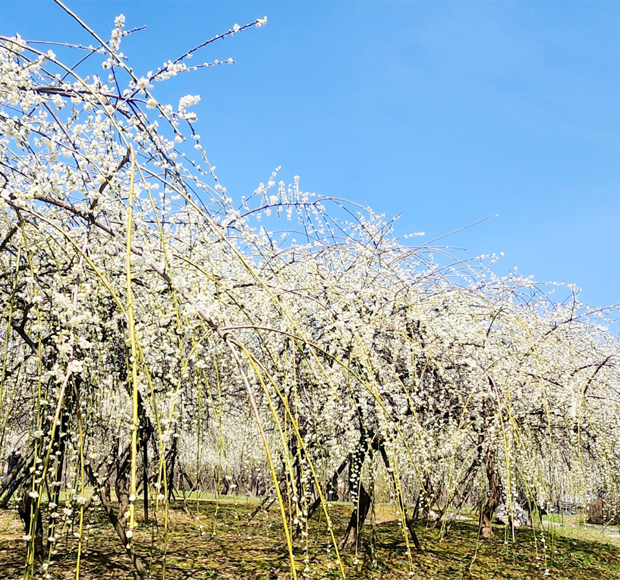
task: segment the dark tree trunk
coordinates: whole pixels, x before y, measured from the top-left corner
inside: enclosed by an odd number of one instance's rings
[[[337,489],[338,485],[338,479],[349,463],[352,457],[349,454],[334,473],[328,482],[326,487],[325,498],[326,501],[333,501],[338,500],[338,493]],[[319,495],[311,505],[308,511],[307,519],[311,518],[321,504],[321,498]]]
[[[228,495],[231,486],[230,481],[226,476],[223,480],[221,485],[222,485],[220,493],[222,495]]]
[[[168,452],[167,464],[168,470],[167,477],[168,499],[169,503],[170,502],[174,501],[175,478],[178,447],[178,439],[174,436],[170,451]]]
[[[362,431],[360,442],[359,449],[350,455],[349,464],[349,489],[353,496],[355,508],[352,513],[347,529],[343,538],[340,543],[340,547],[344,549],[354,547],[357,551],[360,531],[369,511],[371,503],[371,498],[361,482],[362,470],[368,449],[368,443],[369,439],[365,431]]]
[[[489,489],[487,497],[481,508],[480,523],[480,533],[482,537],[487,538],[493,537],[493,532],[491,522],[494,513],[501,500],[501,481],[496,466],[494,457],[492,452],[488,449],[486,457],[486,470]]]
[[[40,561],[43,556],[43,530],[42,519],[40,509],[37,509],[36,502],[29,494],[26,489],[18,506],[18,512],[24,524],[24,528],[27,534],[32,533],[34,537],[34,555],[35,561]],[[33,517],[35,521],[33,523]]]
[[[27,478],[29,475],[29,468],[32,467],[34,454],[32,451],[26,456],[22,456],[18,461],[9,474],[8,473],[0,485],[0,509],[7,509],[9,503],[12,497],[17,490]]]
[[[371,506],[371,497],[367,492],[361,483],[359,486],[359,494],[355,509],[352,514],[345,534],[340,544],[341,549],[353,548],[357,550],[358,546],[360,532]]]
[[[401,494],[397,494],[399,504],[399,508],[404,517],[407,528],[416,548],[419,552],[423,551],[422,547],[414,527],[414,523],[417,517],[420,501],[420,493],[418,496],[413,517],[408,517],[406,507]],[[379,451],[386,468],[391,477],[394,489],[396,492],[397,484],[393,471],[391,468],[389,458],[385,449],[383,439],[377,438],[374,444]]]
[[[418,552],[424,552],[420,542],[414,527],[415,520],[407,516],[406,510],[403,505],[403,514],[405,518],[406,525],[412,540]]]
[[[95,491],[99,497],[103,508],[110,522],[114,528],[124,548],[132,559],[133,565],[141,579],[146,579],[148,576],[148,569],[144,562],[135,551],[128,537],[123,525],[117,516],[111,502],[110,493],[110,476],[107,476],[104,485],[101,487],[97,484]],[[91,481],[96,482],[97,478],[90,465],[86,464],[85,467],[87,474]]]
[[[376,569],[378,564],[377,557],[377,539],[376,516],[376,492],[375,485],[374,466],[370,471],[370,480],[369,484],[370,494],[370,522],[371,530],[369,548],[369,557],[371,569]],[[371,455],[371,462],[372,460],[372,453]]]
[[[150,438],[150,433],[144,423],[146,418],[142,416],[141,439],[142,452],[143,474],[143,502],[144,522],[148,524],[149,518],[149,507],[148,503],[149,499],[148,480],[148,442]]]
[[[457,501],[454,507],[454,513],[458,515],[469,494],[470,490],[470,485],[474,480],[482,462],[483,444],[484,438],[480,433],[478,437],[477,453],[474,460],[455,488],[452,497],[448,497],[444,506],[440,509],[438,517],[433,524],[431,530],[435,528],[443,518],[446,512],[453,500]]]
[[[124,526],[129,508],[129,479],[130,459],[129,454],[117,462],[115,486],[115,491],[118,501],[118,506],[117,517]]]

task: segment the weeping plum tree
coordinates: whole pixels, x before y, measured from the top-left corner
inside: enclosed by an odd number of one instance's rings
[[[585,501],[602,489],[612,493],[618,488],[618,341],[605,328],[601,314],[580,304],[575,293],[560,303],[529,279],[494,276],[482,261],[435,261],[433,248],[405,246],[393,236],[391,223],[357,205],[303,193],[297,180],[287,188],[274,174],[251,195],[236,204],[219,181],[197,134],[198,121],[190,109],[199,99],[188,94],[175,106],[159,103],[154,92],[157,83],[198,68],[226,64],[218,61],[189,67],[187,58],[216,40],[265,23],[265,19],[238,26],[144,76],[137,75],[119,51],[122,39],[129,33],[120,15],[107,41],[57,1],[58,6],[90,32],[94,47],[59,46],[59,57],[39,43],[0,36],[0,290],[3,300],[0,452],[19,447],[23,452],[0,487],[1,506],[17,498],[27,540],[25,578],[54,566],[58,536],[73,523],[77,573],[89,534],[87,522],[91,512],[102,509],[141,578],[158,577],[163,570],[149,567],[138,539],[150,536],[165,544],[169,506],[180,486],[222,494],[238,487],[247,493],[272,497],[280,512],[291,577],[297,577],[296,545],[309,547],[309,518],[322,511],[341,575],[346,576],[339,550],[360,548],[364,525],[379,500],[396,504],[409,562],[422,548],[412,522],[434,512],[444,524],[465,505],[478,505],[481,536],[492,536],[492,514],[501,501],[512,518],[517,502],[542,508],[569,496]],[[337,537],[327,506],[335,498],[353,501],[349,527]],[[277,237],[266,229],[278,219],[297,233]],[[66,65],[75,50],[82,51],[77,64]]]

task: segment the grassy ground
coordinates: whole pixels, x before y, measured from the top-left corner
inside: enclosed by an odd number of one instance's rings
[[[517,529],[516,541],[499,526],[494,540],[478,540],[475,521],[456,521],[441,540],[441,530],[420,524],[417,530],[424,548],[423,554],[412,551],[411,568],[402,533],[391,506],[377,506],[377,561],[374,569],[369,554],[370,525],[364,528],[359,553],[345,552],[342,556],[347,578],[399,580],[411,577],[426,580],[498,580],[502,579],[536,580],[550,578],[561,580],[620,580],[620,541],[612,535],[601,535],[599,530],[578,526],[573,520],[552,527],[543,540],[541,532],[528,529]],[[277,505],[248,522],[248,516],[258,504],[248,499],[228,499],[217,503],[209,500],[187,502],[187,506],[178,506],[170,511],[168,535],[164,537],[160,512],[158,524],[141,525],[135,536],[139,552],[151,566],[154,578],[162,578],[164,548],[166,552],[166,578],[173,580],[241,579],[254,580],[272,580],[290,578],[290,563]],[[134,578],[131,564],[103,515],[89,518],[89,541],[82,560],[80,579],[127,580]],[[337,559],[329,545],[324,518],[316,518],[311,523],[307,544],[297,541],[294,550],[299,578],[334,579],[340,577]],[[21,579],[25,545],[19,520],[13,511],[0,512],[0,573],[4,580]],[[57,553],[48,571],[52,579],[75,578],[76,541],[68,528],[56,544]],[[343,535],[351,508],[345,505],[336,505],[330,508],[337,538]]]
[[[582,515],[554,515],[543,516],[543,522],[550,534],[559,533],[565,536],[576,539],[591,540],[610,543],[620,547],[620,526],[605,526],[586,524]]]

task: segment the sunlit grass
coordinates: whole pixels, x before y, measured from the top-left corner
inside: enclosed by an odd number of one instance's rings
[[[498,580],[502,579],[535,580],[552,577],[561,580],[599,580],[617,577],[620,569],[620,551],[594,529],[579,527],[581,537],[573,536],[572,516],[565,516],[565,525],[555,527],[553,536],[547,535],[543,544],[541,533],[528,529],[517,529],[515,542],[505,541],[502,527],[496,528],[496,539],[480,541],[475,521],[456,521],[441,542],[439,529],[433,530],[422,522],[416,526],[424,547],[424,553],[414,553],[414,577],[435,580]],[[249,516],[257,505],[258,499],[240,496],[221,497],[218,501],[194,496],[189,501],[170,510],[166,569],[169,578],[208,579],[277,579],[290,577],[290,563],[277,508],[262,511],[249,522]],[[356,555],[352,550],[341,554],[348,578],[371,579],[401,579],[409,576],[405,545],[392,505],[377,506],[377,567],[371,565],[369,554],[370,525],[365,526],[360,549]],[[96,512],[88,517],[90,539],[82,554],[82,578],[133,579],[131,566],[117,549],[117,539],[102,515],[97,517]],[[337,578],[338,574],[334,553],[325,538],[325,520],[317,515],[310,523],[309,549],[306,563],[303,547],[297,543],[294,548],[300,578]],[[23,574],[23,553],[25,546],[19,521],[14,511],[0,513],[0,566],[7,580],[17,580]],[[157,578],[160,570],[161,547],[151,542],[151,535],[161,522],[145,526],[141,519],[141,510],[136,506],[137,531],[135,541],[137,550],[150,565],[152,578]],[[57,562],[50,568],[51,578],[73,578],[77,543],[68,531],[58,542]],[[330,513],[338,534],[343,532],[350,513],[350,505],[330,504]]]

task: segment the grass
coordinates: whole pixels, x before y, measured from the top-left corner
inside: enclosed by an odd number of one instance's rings
[[[405,543],[392,506],[377,506],[377,567],[371,567],[369,552],[370,526],[365,527],[359,552],[346,552],[342,555],[347,578],[363,580],[400,580],[410,577],[426,580],[540,580],[550,578],[561,580],[620,580],[620,547],[618,541],[590,528],[577,528],[582,537],[573,537],[572,524],[552,527],[554,533],[546,533],[544,540],[540,531],[518,528],[514,544],[504,528],[496,527],[496,538],[482,541],[477,536],[476,521],[456,521],[440,542],[440,529],[432,530],[420,522],[418,533],[424,547],[424,553],[412,552],[412,568],[409,567]],[[276,580],[290,577],[290,563],[277,507],[261,512],[249,523],[248,516],[257,505],[255,500],[234,496],[217,502],[205,499],[190,501],[184,506],[180,502],[171,511],[166,550],[166,578],[177,580]],[[80,579],[122,580],[135,578],[131,564],[121,549],[118,541],[101,513],[89,516],[89,538],[81,565]],[[295,543],[298,578],[330,579],[339,577],[337,559],[328,542],[324,518],[317,517],[311,522],[307,544]],[[13,511],[0,512],[0,568],[4,580],[21,579],[25,544],[19,519]],[[163,577],[164,539],[160,513],[158,524],[141,525],[136,532],[137,549],[151,567],[154,579]],[[57,553],[48,571],[52,580],[75,578],[76,541],[67,528],[57,543]],[[343,535],[352,508],[346,505],[335,505],[330,508],[337,538]]]
[[[543,517],[543,523],[547,528],[550,535],[562,534],[562,536],[589,541],[595,541],[612,544],[620,548],[620,526],[604,526],[585,523],[583,515],[566,515],[550,514]]]

